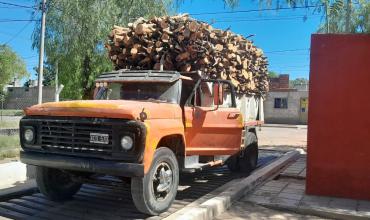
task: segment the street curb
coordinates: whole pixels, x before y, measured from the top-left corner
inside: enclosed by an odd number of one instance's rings
[[[259,205],[268,208],[275,209],[273,210],[290,211],[299,214],[315,216],[326,218],[344,220],[350,219],[353,220],[367,220],[369,219],[369,215],[359,215],[358,213],[352,212],[349,213],[348,211],[345,212],[335,211],[331,209],[322,208],[318,207],[312,208],[303,208],[305,207],[299,208],[295,208],[288,206],[280,205],[261,204],[257,204]]]
[[[249,176],[238,181],[236,181],[231,184],[224,190],[217,195],[203,202],[199,199],[193,202],[182,209],[176,212],[165,218],[165,220],[211,220],[218,215],[225,211],[230,207],[233,202],[239,199],[248,192],[255,188],[258,185],[263,182],[274,174],[281,170],[285,166],[293,160],[299,157],[299,151],[291,151],[286,153],[280,158],[268,165],[256,171]]]
[[[11,199],[18,198],[25,195],[30,195],[39,191],[38,190],[36,183],[36,182],[33,178],[32,180],[27,180],[26,182],[14,187],[9,188],[0,190],[0,202],[3,202]]]

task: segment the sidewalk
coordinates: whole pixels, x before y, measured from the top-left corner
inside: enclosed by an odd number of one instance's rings
[[[34,179],[34,171],[33,167],[28,166],[24,164],[19,161],[14,161],[4,160],[0,164],[0,175],[1,179],[0,184],[0,201],[1,201],[20,195],[31,193],[37,191],[36,183]]]
[[[297,214],[298,213],[284,211],[280,211],[268,208],[248,202],[244,201],[239,201],[234,203],[228,211],[215,218],[215,220],[272,220],[320,220],[324,218],[314,216]]]
[[[17,184],[24,183],[27,179],[27,166],[19,161],[10,161],[12,162],[2,163],[0,165],[0,175],[1,179],[0,184],[0,189],[3,189],[13,187]]]
[[[270,208],[304,214],[320,216],[328,218],[341,219],[370,219],[370,201],[356,200],[330,197],[306,195],[305,192],[306,164],[306,157],[302,155],[301,157],[287,168],[281,172],[279,176],[275,180],[271,180],[262,185],[246,196],[240,201],[248,202]]]

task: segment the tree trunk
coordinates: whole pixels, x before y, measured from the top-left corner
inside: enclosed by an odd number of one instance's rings
[[[92,92],[92,88],[93,87],[89,86],[89,77],[91,73],[91,68],[90,64],[91,60],[89,55],[87,54],[86,54],[83,61],[82,79],[81,86],[83,87],[83,91],[82,98],[85,99],[90,99],[92,98],[91,96]]]

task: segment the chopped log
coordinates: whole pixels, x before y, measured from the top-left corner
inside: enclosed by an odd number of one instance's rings
[[[204,76],[215,79],[217,78],[230,80],[236,88],[237,93],[251,95],[265,95],[268,90],[267,66],[268,62],[261,49],[254,46],[252,42],[240,35],[233,34],[232,32],[215,29],[210,25],[191,18],[187,14],[174,16],[156,17],[149,19],[140,18],[133,22],[129,23],[127,27],[114,26],[108,37],[108,42],[105,46],[108,51],[109,57],[112,61],[116,69],[126,68],[137,69],[160,69],[160,64],[162,61],[164,70],[176,70],[181,72],[198,71],[202,71]]]

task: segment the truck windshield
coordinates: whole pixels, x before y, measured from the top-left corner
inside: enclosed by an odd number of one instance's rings
[[[94,99],[120,100],[130,100],[153,101],[157,101],[173,103],[178,103],[178,95],[179,91],[178,87],[179,81],[171,83],[145,82],[138,82],[116,83],[97,83],[94,93]]]

